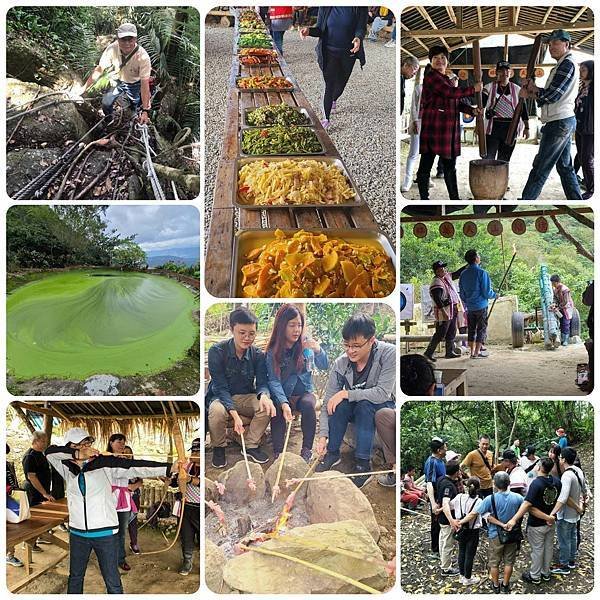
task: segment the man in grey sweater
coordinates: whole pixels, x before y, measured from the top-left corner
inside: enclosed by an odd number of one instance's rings
[[[356,472],[369,472],[372,449],[375,432],[375,415],[381,408],[395,408],[396,370],[396,349],[394,345],[379,341],[375,338],[376,328],[373,320],[368,314],[358,313],[349,318],[343,327],[342,334],[345,353],[335,360],[327,384],[319,422],[320,428],[317,452],[322,455],[327,452],[322,462],[317,468],[318,472],[327,471],[340,463],[340,448],[349,423],[353,421],[356,432]],[[370,480],[370,476],[353,477],[354,482],[360,489]]]
[[[559,545],[559,564],[550,571],[554,574],[568,575],[571,569],[576,569],[577,541],[577,524],[585,510],[585,506],[588,493],[584,475],[581,469],[575,465],[577,454],[573,448],[567,446],[561,450],[559,462],[563,473],[561,477],[561,491],[555,506],[550,514],[552,516],[556,515],[557,523],[557,534]]]

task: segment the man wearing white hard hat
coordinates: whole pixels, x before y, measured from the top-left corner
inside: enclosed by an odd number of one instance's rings
[[[70,561],[67,594],[82,594],[84,579],[91,551],[95,552],[103,579],[108,593],[123,593],[118,564],[118,538],[119,522],[111,483],[114,478],[132,478],[170,477],[171,473],[178,470],[178,463],[173,463],[131,459],[109,455],[103,455],[92,445],[95,440],[85,429],[76,427],[67,431],[62,446],[49,446],[45,452],[48,461],[65,480],[69,513],[69,531]]]
[[[124,23],[116,30],[117,39],[106,47],[100,59],[99,63],[86,82],[82,94],[107,70],[113,84],[112,89],[103,95],[102,108],[105,115],[110,115],[113,111],[113,104],[119,96],[124,95],[135,105],[136,109],[141,106],[139,120],[141,124],[147,123],[151,103],[150,86],[151,62],[148,54],[137,42],[137,29],[135,25],[130,23]]]

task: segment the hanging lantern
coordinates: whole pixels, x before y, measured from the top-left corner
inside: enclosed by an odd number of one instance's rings
[[[549,228],[547,220],[545,217],[539,216],[535,221],[535,227],[537,231],[541,233],[545,233],[547,232]]]
[[[418,223],[414,225],[413,230],[413,234],[418,238],[422,238],[426,237],[427,233],[427,228],[425,224],[421,223]]]
[[[527,72],[526,68],[521,68],[519,72],[519,75],[521,79],[523,79],[527,78]]]
[[[526,231],[526,225],[524,220],[520,218],[516,218],[512,223],[511,228],[513,232],[517,235],[521,235],[525,233]]]
[[[468,71],[465,69],[460,69],[458,72],[458,76],[460,80],[465,81],[468,79]]]
[[[535,69],[535,77],[538,78],[542,78],[544,75],[544,69],[539,67]]]
[[[441,223],[439,228],[439,232],[441,236],[447,238],[451,238],[455,235],[455,230],[454,225],[450,222],[446,221]]]
[[[503,227],[500,221],[501,220],[493,220],[488,223],[487,230],[489,234],[493,236],[497,236],[501,234],[503,231]]]
[[[467,237],[474,237],[477,233],[477,226],[474,222],[470,221],[467,222],[463,224],[463,234]]]
[[[488,76],[492,79],[494,79],[496,76],[496,68],[490,68],[488,72]]]

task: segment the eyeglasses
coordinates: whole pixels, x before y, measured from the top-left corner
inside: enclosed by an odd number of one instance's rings
[[[359,345],[357,344],[349,344],[346,342],[342,342],[342,346],[343,346],[345,350],[359,350],[369,343],[370,342],[372,338],[370,338],[364,343]]]
[[[256,335],[257,335],[256,332],[251,332],[245,333],[246,332],[238,334],[239,335],[241,339],[248,339],[252,340],[255,339]]]

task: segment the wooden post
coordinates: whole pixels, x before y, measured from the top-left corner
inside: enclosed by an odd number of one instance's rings
[[[479,146],[479,153],[481,158],[485,158],[487,154],[484,119],[483,114],[479,114],[476,118],[476,124]],[[482,78],[481,59],[479,41],[476,39],[473,43],[474,78],[476,83],[482,83]],[[482,92],[475,92],[475,96],[477,107],[481,110],[483,110]]]
[[[503,56],[504,61],[508,61],[508,35],[505,35],[504,51]]]
[[[53,426],[53,416],[46,414],[43,420],[43,430],[46,435],[48,445],[50,445],[51,441]],[[49,401],[45,401],[44,406],[45,408],[50,409],[51,407]]]

